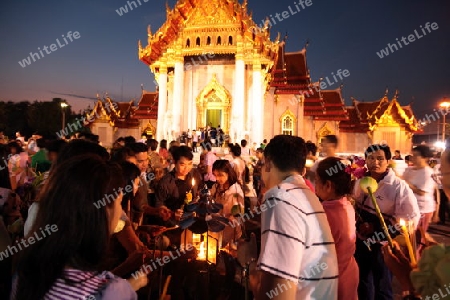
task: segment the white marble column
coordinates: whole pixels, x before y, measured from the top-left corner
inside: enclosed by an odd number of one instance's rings
[[[232,128],[230,131],[230,137],[234,143],[239,142],[244,136],[244,123],[245,101],[245,63],[243,59],[243,55],[236,54],[235,71],[235,91],[234,98],[232,104],[232,113],[231,117],[232,123]]]
[[[159,70],[158,87],[159,85],[158,106],[158,118],[156,138],[159,141],[164,138],[164,124],[165,116],[167,105],[167,65],[162,65]]]
[[[194,72],[191,70],[187,69],[185,72],[185,83],[186,83],[184,92],[186,96],[187,100],[187,109],[186,109],[188,114],[187,119],[187,124],[186,122],[187,129],[194,130],[192,129],[197,129],[197,117],[196,96],[198,96],[194,94]]]
[[[182,60],[175,62],[174,81],[173,105],[173,130],[176,138],[180,135],[182,130],[187,130],[187,128],[181,128],[182,123],[182,117],[184,93],[184,64]]]
[[[252,120],[251,135],[252,143],[254,142],[259,145],[263,140],[263,122],[264,116],[263,109],[264,105],[262,89],[262,83],[261,64],[256,62],[253,66],[253,93]]]

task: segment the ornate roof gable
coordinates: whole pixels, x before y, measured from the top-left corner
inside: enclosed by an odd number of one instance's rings
[[[272,65],[278,51],[279,38],[273,42],[270,39],[269,27],[260,28],[252,19],[251,14],[247,13],[247,0],[241,4],[236,0],[179,0],[173,9],[166,7],[167,18],[164,24],[153,34],[149,27],[147,44],[144,48],[139,40],[138,47],[139,59],[148,65],[156,67],[163,57],[171,64],[174,60],[168,57],[175,55],[178,59],[183,56],[200,55],[206,52],[218,54],[234,54],[241,52],[245,60],[252,61],[254,55],[260,55],[261,63],[267,65]]]

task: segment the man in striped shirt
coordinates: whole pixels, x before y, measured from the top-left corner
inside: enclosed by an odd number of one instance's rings
[[[262,178],[268,190],[265,196],[265,201],[261,206],[262,215],[261,226],[261,253],[257,264],[258,272],[252,279],[254,295],[256,299],[337,299],[338,268],[334,242],[324,210],[318,199],[305,184],[304,180],[301,175],[306,161],[306,149],[304,140],[298,137],[283,135],[278,135],[273,138],[264,150],[264,166],[262,166]]]

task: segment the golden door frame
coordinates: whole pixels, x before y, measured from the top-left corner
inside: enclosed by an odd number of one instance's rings
[[[197,128],[202,128],[206,126],[206,122],[207,112],[208,109],[221,109],[221,122],[224,124],[220,124],[223,131],[228,132],[229,127],[230,123],[230,119],[231,101],[232,97],[228,90],[222,85],[218,82],[215,73],[211,80],[196,98],[197,114]]]
[[[325,135],[329,135],[333,134],[332,130],[328,127],[328,123],[326,121],[322,126],[317,132],[316,134],[317,136],[317,144],[320,144],[323,137],[327,136]]]

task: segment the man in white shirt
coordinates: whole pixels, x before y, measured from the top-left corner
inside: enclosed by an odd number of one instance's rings
[[[247,163],[251,162],[250,161],[250,157],[252,153],[251,148],[247,146],[247,140],[243,139],[241,141],[241,156],[243,160]]]
[[[315,172],[321,160],[328,157],[338,157],[336,153],[336,152],[338,145],[338,139],[336,135],[327,135],[322,139],[321,144],[321,148],[322,146],[321,152],[322,156],[317,159],[313,165],[310,170],[311,172]],[[345,159],[342,161],[343,165],[347,165],[351,163],[347,160]]]
[[[385,263],[382,256],[380,241],[385,240],[385,237],[371,200],[368,195],[364,194],[359,185],[359,179],[355,184],[354,194],[353,196],[356,202],[357,214],[357,227],[358,235],[355,255],[360,271],[360,282],[358,288],[358,293],[359,299],[370,300],[384,300],[393,299],[392,282],[392,275]],[[413,223],[414,230],[419,223],[420,215],[416,197],[411,189],[405,181],[397,177],[392,169],[388,168],[391,158],[391,152],[388,145],[375,144],[368,147],[365,153],[366,163],[370,176],[378,182],[378,188],[374,194],[381,212],[383,215],[387,225],[392,229],[398,223],[400,218]],[[388,230],[392,234],[392,230]]]
[[[301,175],[306,159],[306,149],[304,140],[299,137],[284,135],[278,135],[273,138],[264,150],[264,165],[262,169],[262,178],[268,189],[265,200],[261,207],[262,214],[261,225],[261,253],[257,264],[258,272],[251,277],[251,283],[255,299],[271,299],[279,295],[279,299],[318,299],[322,300],[337,299],[338,269],[334,242],[328,222],[322,206],[317,198],[306,185]]]

